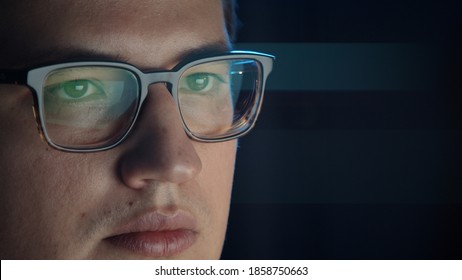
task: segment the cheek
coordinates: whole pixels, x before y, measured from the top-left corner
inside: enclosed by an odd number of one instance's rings
[[[101,185],[100,178],[95,170],[91,171],[91,165],[75,156],[49,150],[45,153],[37,153],[33,156],[18,157],[5,169],[6,163],[0,159],[0,168],[9,172],[0,171],[2,189],[0,193],[1,213],[2,219],[0,233],[8,242],[4,251],[9,253],[14,252],[18,258],[79,258],[80,254],[85,252],[88,239],[85,233],[85,216],[91,215],[95,205],[101,205],[101,194],[97,186]],[[30,149],[24,150],[24,154],[34,154]]]
[[[0,109],[0,147],[1,151],[0,164],[0,214],[2,218],[0,227],[1,239],[9,241],[1,244],[2,253],[19,258],[24,257],[25,250],[30,250],[31,255],[39,258],[38,252],[44,238],[48,234],[47,225],[39,225],[46,220],[42,219],[44,201],[52,198],[47,195],[52,193],[35,182],[43,176],[40,172],[44,163],[38,154],[47,147],[40,141],[31,109],[33,103],[32,94],[21,87],[0,87],[0,97],[2,101]],[[34,236],[34,244],[28,244],[29,236]]]
[[[207,226],[207,243],[206,248],[216,254],[211,258],[219,258],[224,241],[228,219],[234,171],[234,166],[236,154],[236,140],[227,142],[212,144],[203,144],[196,148],[201,159],[203,168],[202,171],[198,177],[198,181],[209,209],[210,220]],[[216,245],[216,248],[212,248],[212,244]]]
[[[8,218],[13,215],[14,205],[22,205],[21,201],[28,201],[32,198],[30,194],[34,189],[33,181],[36,175],[33,168],[37,166],[37,158],[30,153],[31,149],[35,148],[38,150],[44,149],[44,145],[40,141],[31,109],[33,103],[32,94],[21,87],[7,86],[0,86],[0,100],[2,101],[0,105],[0,147],[1,151],[0,164],[0,187],[1,213],[2,217]]]
[[[209,193],[209,197],[213,197],[214,201],[225,202],[222,200],[229,200],[233,180],[235,159],[236,155],[236,140],[232,141],[213,144],[206,143],[196,148],[201,159],[202,163],[202,170],[198,178],[201,185],[206,186]]]
[[[13,147],[23,146],[21,148],[26,148],[31,145],[36,145],[41,143],[37,130],[37,126],[32,112],[33,100],[33,95],[27,88],[15,86],[2,86],[0,89],[0,98],[1,102],[0,107],[0,127],[1,131],[0,138],[0,148],[4,151],[10,150]],[[42,149],[45,145],[41,145]]]
[[[93,196],[89,195],[89,184],[85,184],[86,178],[98,178],[84,160],[78,159],[76,155],[59,152],[47,147],[40,139],[31,109],[32,103],[31,92],[5,91],[1,87],[0,96],[2,102],[0,109],[0,147],[1,151],[0,164],[0,236],[0,255],[9,258],[50,258],[63,257],[62,252],[69,251],[73,248],[70,244],[78,244],[78,239],[76,225],[80,214],[87,208]],[[72,249],[77,252],[76,248]]]

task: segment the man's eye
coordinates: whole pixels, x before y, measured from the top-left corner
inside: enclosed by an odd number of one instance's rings
[[[78,81],[73,81],[67,82],[63,85],[63,89],[66,95],[70,97],[71,98],[79,98],[83,97],[87,93],[89,85],[89,82],[86,80],[76,80]]]
[[[180,88],[193,92],[198,92],[205,93],[213,89],[218,86],[217,83],[224,83],[224,81],[219,75],[211,73],[194,73],[183,78],[181,83]]]
[[[63,99],[68,100],[77,100],[85,98],[96,97],[104,95],[104,90],[94,82],[90,80],[80,79],[82,80],[77,80],[67,81],[59,84],[59,86],[53,89],[54,94]]]

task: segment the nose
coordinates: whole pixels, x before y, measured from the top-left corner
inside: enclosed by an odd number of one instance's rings
[[[201,170],[202,164],[191,140],[186,134],[183,127],[177,107],[170,93],[164,84],[154,84],[149,87],[149,92],[143,105],[137,121],[128,139],[126,140],[125,149],[119,160],[119,170],[121,179],[126,186],[136,189],[143,188],[155,182],[165,182],[177,184],[181,184],[190,180],[194,179]]]

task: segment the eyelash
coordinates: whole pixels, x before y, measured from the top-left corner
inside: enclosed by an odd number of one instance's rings
[[[78,79],[74,80],[64,81],[54,85],[49,88],[46,89],[46,93],[47,92],[54,95],[59,98],[68,102],[78,101],[86,98],[95,94],[102,94],[106,95],[106,93],[102,86],[98,84],[98,81],[89,79]],[[88,88],[84,95],[77,98],[70,97],[69,95],[70,94],[65,92],[66,83],[77,82],[81,82],[79,81],[83,81],[87,83],[88,83]],[[96,89],[90,90],[92,86]],[[91,93],[88,93],[88,91],[92,91]]]
[[[212,87],[217,86],[216,81],[217,81],[224,84],[227,82],[219,75],[214,73],[204,72],[200,72],[196,73],[193,73],[181,78],[180,83],[180,89],[184,89],[188,90],[192,92],[202,93],[206,93],[212,89]],[[194,76],[198,76],[200,75],[205,75],[208,80],[207,82],[212,84],[208,85],[207,85],[205,89],[197,90],[191,89],[190,85],[188,85],[188,78],[193,78]]]

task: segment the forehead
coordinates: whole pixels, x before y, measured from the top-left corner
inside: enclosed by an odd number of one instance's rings
[[[14,43],[12,56],[29,60],[42,59],[38,54],[51,53],[55,50],[61,53],[66,50],[75,51],[103,53],[110,56],[127,58],[128,62],[143,67],[153,68],[157,67],[164,68],[176,62],[178,54],[186,52],[190,49],[197,49],[204,45],[220,43],[226,45],[228,41],[224,20],[222,0],[134,0],[130,1],[112,0],[43,0],[30,1],[21,0],[16,6],[14,23],[16,38],[11,38]]]

